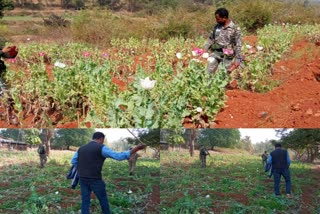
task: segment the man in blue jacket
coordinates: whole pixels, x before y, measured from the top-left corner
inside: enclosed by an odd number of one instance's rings
[[[272,170],[274,178],[274,191],[276,196],[280,196],[280,184],[281,176],[283,176],[285,180],[286,186],[286,193],[288,198],[291,198],[291,185],[290,172],[289,168],[291,161],[287,150],[282,149],[280,143],[276,143],[275,146],[275,150],[269,154],[268,158],[267,163],[272,165]]]
[[[129,159],[130,155],[135,154],[139,150],[143,150],[146,146],[145,144],[141,144],[137,146],[130,150],[123,152],[116,152],[112,150],[103,144],[105,139],[105,135],[100,132],[95,132],[93,135],[92,140],[87,144],[80,147],[71,160],[71,164],[77,166],[79,176],[81,193],[82,202],[81,207],[81,214],[89,214],[90,201],[90,197],[92,190],[99,200],[102,211],[103,214],[109,214],[111,213],[107,196],[105,183],[102,179],[102,175],[101,173],[104,162],[106,158],[111,158],[120,161]]]

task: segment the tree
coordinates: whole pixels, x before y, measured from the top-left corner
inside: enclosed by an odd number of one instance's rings
[[[273,143],[271,142],[273,141],[267,140],[263,142],[261,142],[254,144],[254,153],[256,153],[261,154],[265,152],[263,151],[267,151],[269,154],[272,150],[273,152],[274,147]]]
[[[65,149],[70,149],[69,146],[74,146],[78,147],[89,142],[92,138],[92,136],[95,131],[95,129],[89,129],[85,128],[87,129],[58,129],[56,132],[53,144],[54,148]]]
[[[254,149],[252,143],[251,138],[249,136],[245,136],[245,138],[241,139],[241,142],[243,146],[243,149],[251,153],[252,153]]]
[[[238,144],[240,143],[240,131],[237,129],[203,129],[200,131],[199,140],[199,144],[207,146],[210,146],[213,150],[215,146],[218,146],[226,148],[233,148]]]
[[[51,147],[51,142],[54,137],[55,130],[53,129],[42,129],[41,132],[41,136],[40,134],[42,142],[45,145],[46,149],[46,153],[49,157],[50,153]]]
[[[10,138],[16,141],[21,141],[29,144],[30,146],[39,144],[41,143],[40,134],[40,130],[38,129],[6,129],[1,131],[1,135],[5,137]]]
[[[199,134],[199,130],[197,129],[185,129],[184,136],[185,141],[188,142],[189,148],[189,152],[191,157],[193,157],[194,153],[194,146],[197,138]]]
[[[182,135],[183,135],[183,130],[181,129],[161,129],[160,134],[160,140],[165,142],[174,147],[177,145],[181,145],[181,144],[185,143],[184,139]]]
[[[1,134],[3,137],[10,138],[16,141],[22,141],[22,129],[3,129],[5,130],[1,130]]]
[[[3,16],[3,11],[6,10],[13,10],[14,8],[14,6],[13,1],[9,0],[0,0],[0,18],[4,17]]]
[[[160,148],[160,129],[136,129],[130,130],[128,129],[129,132],[132,133],[132,134],[134,138],[126,138],[128,144],[136,145],[142,142],[143,143],[144,143],[155,151],[157,159],[158,158],[160,157],[160,152],[159,154]]]
[[[282,132],[280,141],[284,147],[290,148],[296,152],[296,158],[300,160],[303,160],[308,162],[312,162],[317,158],[319,157],[320,141],[320,129],[295,129],[289,132]]]
[[[23,141],[29,144],[30,145],[36,145],[41,144],[40,134],[40,130],[38,129],[21,129],[22,133],[22,137]]]

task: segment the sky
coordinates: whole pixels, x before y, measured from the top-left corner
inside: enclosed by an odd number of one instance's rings
[[[252,143],[257,144],[255,143],[266,141],[264,140],[269,140],[273,139],[277,140],[279,139],[276,135],[275,129],[267,128],[240,128],[239,130],[241,134],[241,138],[243,138],[246,136],[250,136]],[[108,129],[96,129],[96,131],[100,131],[104,133],[106,136],[107,141],[111,143],[116,141],[122,138],[133,137],[127,129],[123,128],[124,129],[118,128],[110,128]]]
[[[239,130],[241,134],[241,138],[243,138],[246,136],[250,136],[252,143],[257,143],[262,141],[274,139],[278,139],[275,135],[275,129],[260,129],[257,128],[253,129],[239,129]],[[128,137],[133,138],[133,137],[129,131],[125,128],[121,129],[122,128],[107,128],[105,129],[96,129],[96,131],[100,131],[104,133],[106,137],[108,143],[112,143],[122,138],[126,138]]]
[[[96,131],[98,131],[103,132],[106,136],[107,142],[109,142],[111,143],[118,140],[122,138],[126,138],[129,137],[133,138],[133,137],[130,133],[126,128],[121,129],[121,128],[107,128],[105,129],[96,129]]]
[[[252,143],[255,144],[259,142],[264,142],[262,141],[274,139],[277,140],[279,139],[276,135],[275,129],[267,128],[240,128],[239,130],[241,134],[241,138],[243,138],[246,136],[250,136]]]

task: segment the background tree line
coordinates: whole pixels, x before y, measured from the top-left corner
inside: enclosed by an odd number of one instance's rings
[[[162,129],[160,138],[162,142],[168,143],[168,145],[174,148],[184,148],[189,149],[191,157],[194,153],[194,149],[198,149],[202,145],[213,150],[217,147],[239,149],[245,150],[252,154],[262,154],[265,150],[269,153],[274,150],[275,143],[281,143],[283,148],[292,150],[294,154],[293,160],[294,159],[307,162],[314,162],[315,160],[320,158],[320,129],[295,129],[291,130],[285,129],[279,129],[275,130],[280,138],[279,140],[267,140],[254,144],[252,142],[250,136],[245,136],[241,138],[240,131],[237,129],[180,129],[176,130],[170,129]]]
[[[50,154],[50,149],[58,149],[73,150],[89,142],[92,138],[92,136],[96,129],[90,129],[86,128],[84,129],[5,129],[1,130],[0,135],[13,140],[28,143],[31,147],[36,146],[43,143],[46,147]],[[156,157],[160,157],[159,151],[160,133],[160,129],[134,129],[132,130],[127,130],[132,133],[132,137],[123,138],[113,144],[113,148],[119,151],[123,151],[128,149],[140,143],[146,143],[149,147],[155,151]]]
[[[305,4],[303,0],[293,0],[289,1],[279,0],[272,0],[268,1],[262,0],[61,0],[57,1],[39,0],[2,0],[1,2],[9,2],[17,8],[24,9],[33,9],[33,11],[27,10],[21,10],[18,12],[8,12],[5,14],[15,16],[18,14],[28,17],[42,18],[43,22],[43,26],[39,25],[31,31],[40,36],[52,36],[52,32],[57,31],[61,38],[69,38],[74,41],[107,47],[114,38],[121,39],[127,39],[132,37],[138,39],[143,39],[147,38],[166,40],[172,37],[179,37],[190,38],[207,37],[212,28],[215,23],[214,12],[218,7],[226,7],[230,12],[230,17],[235,23],[241,27],[242,35],[254,33],[259,29],[266,25],[274,23],[307,24],[319,23],[320,17],[320,4],[317,5],[309,3]],[[17,32],[8,30],[15,23],[5,20],[3,28],[0,28],[0,34],[8,36],[10,34],[14,35]],[[66,10],[55,10],[55,7]],[[4,7],[0,6],[0,11],[3,11]],[[42,14],[42,9],[46,9],[46,12]],[[52,14],[47,13],[51,8]],[[79,9],[77,12],[73,9]],[[17,33],[23,33],[22,30]]]

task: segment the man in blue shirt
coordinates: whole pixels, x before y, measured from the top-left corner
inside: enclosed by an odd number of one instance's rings
[[[130,155],[134,154],[138,151],[145,148],[146,146],[145,144],[141,144],[137,146],[130,150],[123,152],[116,152],[112,150],[103,144],[105,139],[105,135],[100,132],[95,132],[93,135],[92,140],[87,144],[80,147],[71,160],[71,164],[77,167],[80,182],[81,196],[82,200],[81,209],[81,214],[89,214],[90,201],[90,197],[92,190],[98,198],[103,214],[109,214],[111,213],[107,196],[105,183],[102,179],[102,175],[101,173],[103,164],[106,158],[111,158],[120,161],[129,159]]]
[[[288,198],[291,198],[291,185],[290,172],[289,168],[291,161],[287,150],[283,150],[280,143],[276,143],[275,146],[275,150],[269,154],[268,158],[267,163],[272,165],[272,170],[274,178],[274,191],[276,196],[280,196],[280,184],[281,176],[283,176],[285,180],[286,186],[286,193]]]

